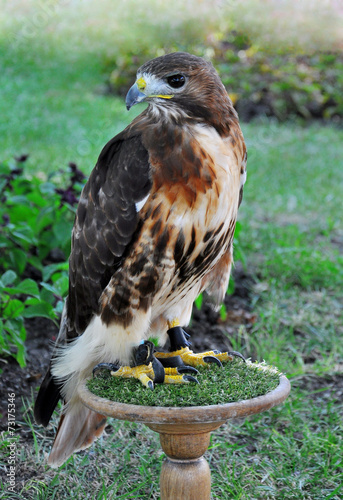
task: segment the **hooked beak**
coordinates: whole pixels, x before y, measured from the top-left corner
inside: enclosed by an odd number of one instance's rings
[[[144,93],[140,91],[137,85],[137,83],[135,83],[129,90],[126,96],[126,107],[129,111],[131,107],[138,103],[143,102],[146,98],[147,97]]]

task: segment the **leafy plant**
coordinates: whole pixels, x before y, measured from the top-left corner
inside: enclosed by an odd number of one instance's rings
[[[52,303],[51,297],[46,294],[44,288],[40,290],[36,282],[31,279],[25,279],[20,281],[14,271],[8,270],[1,276],[0,281],[0,353],[8,355],[13,355],[21,367],[25,367],[25,350],[26,330],[24,322],[25,318],[39,317],[45,317],[54,320],[57,316]]]
[[[66,260],[69,253],[71,231],[74,215],[74,206],[77,202],[84,177],[74,164],[69,164],[68,183],[67,189],[57,188],[52,175],[46,182],[37,177],[26,177],[23,172],[23,165],[27,157],[23,155],[14,161],[0,163],[0,187],[1,197],[0,218],[2,222],[0,229],[0,271],[2,275],[0,279],[0,350],[2,354],[14,356],[21,367],[25,366],[25,341],[26,337],[25,318],[44,317],[55,320],[62,307],[62,299],[66,296],[68,289],[68,264]],[[61,183],[65,174],[59,175]]]

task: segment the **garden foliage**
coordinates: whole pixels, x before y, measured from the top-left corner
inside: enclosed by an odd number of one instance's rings
[[[262,48],[252,42],[246,34],[233,31],[220,34],[220,39],[210,38],[205,45],[200,46],[190,44],[185,50],[210,59],[219,72],[222,79],[241,118],[246,122],[259,115],[273,116],[282,121],[293,118],[334,120],[338,122],[343,119],[343,57],[341,53],[316,51],[309,53],[299,51],[295,53],[291,48],[273,46],[273,48]],[[151,49],[138,55],[129,52],[108,65],[115,68],[110,72],[108,83],[110,91],[124,95],[134,80],[137,68],[148,59],[161,54],[160,48]],[[163,52],[169,52],[180,48],[172,46],[165,48]]]
[[[25,176],[23,167],[27,158],[23,155],[14,162],[1,162],[0,167],[0,191],[1,195],[0,220],[0,352],[6,355],[13,355],[21,366],[25,366],[25,341],[26,337],[25,318],[45,317],[55,321],[62,309],[62,299],[66,296],[68,288],[68,265],[67,260],[70,250],[70,238],[76,203],[81,190],[84,176],[77,168],[75,164],[69,164],[68,185],[66,189],[57,188],[53,175],[45,182],[38,176]],[[59,175],[61,184],[64,176]]]

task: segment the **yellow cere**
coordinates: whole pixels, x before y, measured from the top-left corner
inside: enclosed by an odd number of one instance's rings
[[[146,83],[144,79],[145,78],[139,78],[136,82],[136,84],[139,90],[142,91],[146,88]]]

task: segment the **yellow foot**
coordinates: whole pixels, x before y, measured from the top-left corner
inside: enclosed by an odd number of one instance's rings
[[[155,377],[154,371],[151,362],[147,365],[143,365],[132,367],[125,366],[120,368],[116,371],[110,371],[111,375],[115,377],[132,378],[138,379],[145,387],[152,389],[155,387],[153,381]]]
[[[165,374],[164,383],[171,384],[182,384],[192,382],[198,383],[199,384],[198,380],[193,376],[188,374],[184,374],[181,372],[185,371],[189,371],[193,372],[193,371],[191,367],[179,367],[181,368],[173,367],[165,367]],[[194,370],[195,373],[198,373],[197,370]]]
[[[138,380],[146,387],[152,389],[154,388],[154,384],[155,374],[152,365],[151,361],[148,365],[141,365],[132,367],[126,366],[122,366],[118,367],[117,365],[110,363],[101,363],[96,366],[93,370],[93,375],[98,371],[102,369],[106,369],[110,370],[111,376],[115,377],[130,378],[134,378]]]
[[[221,365],[221,361],[232,361],[234,356],[239,354],[235,353],[214,351],[209,351],[201,353],[195,353],[187,347],[183,347],[175,351],[167,353],[161,352],[154,353],[158,360],[167,359],[171,357],[178,356],[181,358],[185,365],[195,367],[202,366],[206,366],[210,363],[215,363]]]
[[[155,353],[156,358],[165,366],[176,366],[188,365],[188,367],[193,367],[206,366],[210,363],[215,363],[220,366],[222,366],[222,361],[232,361],[235,356],[240,358],[244,361],[246,360],[240,353],[235,351],[221,352],[217,350],[212,350],[201,353],[194,353],[188,346],[192,345],[188,340],[190,336],[184,331],[180,325],[179,321],[176,317],[174,320],[168,323],[169,328],[167,332],[170,342],[170,352],[166,353],[161,352]],[[174,364],[170,365],[169,361],[174,358]]]
[[[110,371],[111,376],[115,377],[130,378],[134,378],[140,381],[144,386],[153,390],[154,388],[154,383],[179,384],[194,382],[198,383],[197,379],[188,373],[199,373],[194,368],[184,366],[168,367],[164,367],[162,363],[154,357],[153,357],[151,362],[133,367],[125,366],[120,366],[110,363],[99,363],[93,370],[93,376],[100,370],[105,369]]]

